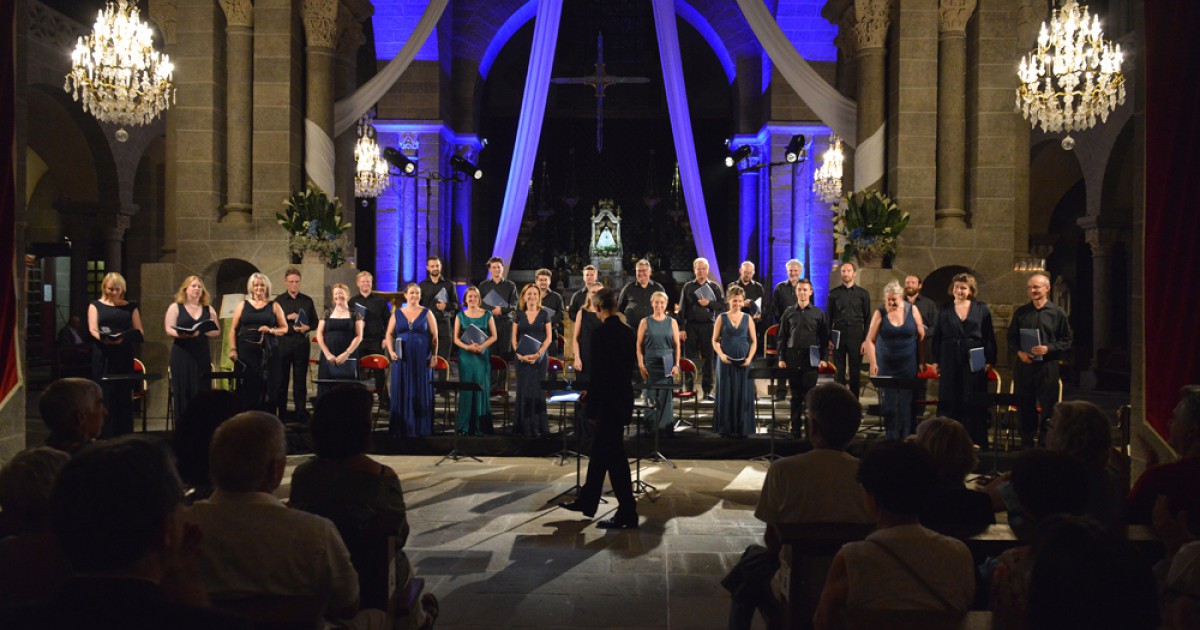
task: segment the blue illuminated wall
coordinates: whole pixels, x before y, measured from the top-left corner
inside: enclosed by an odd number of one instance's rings
[[[787,38],[806,61],[831,62],[837,60],[837,50],[833,43],[838,28],[821,17],[821,11],[827,0],[779,0],[776,15],[776,20]]]
[[[819,155],[830,132],[828,128],[819,124],[794,125],[768,124],[760,134],[769,144],[771,160],[776,163],[782,162],[786,146],[794,134],[803,134],[814,141],[807,161],[793,165],[783,164],[770,169],[770,180],[763,185],[769,187],[760,198],[762,225],[770,227],[761,248],[765,253],[761,273],[764,282],[776,283],[786,278],[785,263],[793,257],[804,264],[804,275],[814,283],[814,303],[824,309],[829,287],[829,272],[833,258],[832,215],[825,204],[811,192],[812,176],[818,165]]]
[[[372,21],[377,59],[390,60],[396,56],[415,29],[419,20],[429,3],[428,0],[373,0],[374,10]],[[425,44],[415,57],[416,61],[436,61],[438,57],[437,36],[436,31],[430,35]]]
[[[374,265],[377,289],[381,291],[398,291],[408,282],[421,280],[425,273],[425,260],[431,252],[445,256],[447,231],[442,221],[447,214],[440,209],[444,198],[438,185],[429,186],[429,176],[437,170],[438,156],[442,149],[442,125],[428,122],[388,120],[375,120],[380,147],[395,147],[418,162],[418,177],[393,175],[390,186],[381,194],[376,203],[376,258]]]

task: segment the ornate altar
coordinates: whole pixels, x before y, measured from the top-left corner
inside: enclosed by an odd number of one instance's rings
[[[615,205],[612,199],[602,199],[592,208],[590,248],[591,263],[597,268],[598,274],[607,285],[620,287],[624,278],[620,207]]]

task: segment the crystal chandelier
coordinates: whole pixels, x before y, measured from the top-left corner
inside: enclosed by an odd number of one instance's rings
[[[369,115],[360,119],[357,128],[357,138],[354,154],[356,163],[355,184],[355,196],[359,198],[377,198],[390,184],[388,164],[382,157],[377,142],[376,132]]]
[[[141,21],[136,5],[131,6],[126,0],[108,3],[98,16],[92,34],[79,38],[72,55],[72,69],[66,76],[64,88],[77,101],[81,101],[84,109],[102,122],[114,124],[120,127],[148,124],[173,103],[175,91],[171,80],[173,68],[168,56],[155,50],[153,46],[153,34],[149,25]],[[121,127],[117,132],[117,139],[123,142],[128,139],[128,133]]]
[[[1036,49],[1021,59],[1018,71],[1019,83],[1016,96],[1016,107],[1035,128],[1040,126],[1046,132],[1068,132],[1062,143],[1064,149],[1070,150],[1074,144],[1069,132],[1089,129],[1095,125],[1098,117],[1102,123],[1116,107],[1125,102],[1125,80],[1121,72],[1122,54],[1119,44],[1115,45],[1103,38],[1098,16],[1091,16],[1086,6],[1081,6],[1074,0],[1064,0],[1061,7],[1053,11],[1049,25],[1042,23]]]
[[[822,201],[831,204],[837,201],[841,196],[844,159],[845,158],[840,137],[835,134],[830,136],[830,145],[822,156],[822,163],[815,173],[812,187],[812,191],[817,194]]]

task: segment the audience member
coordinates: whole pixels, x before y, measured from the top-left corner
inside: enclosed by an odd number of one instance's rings
[[[300,598],[311,604],[314,614],[332,619],[352,619],[358,611],[358,579],[347,550],[332,521],[300,510],[291,510],[272,494],[280,485],[286,465],[284,427],[277,417],[267,413],[252,411],[236,415],[216,429],[210,450],[210,473],[215,489],[211,498],[192,505],[184,514],[187,521],[198,526],[204,538],[200,550],[200,571],[206,591],[216,601],[226,605],[232,600],[250,597]]]
[[[867,507],[878,528],[863,541],[846,544],[836,555],[828,575],[814,621],[817,628],[841,627],[843,618],[871,612],[890,611],[917,611],[940,612],[949,615],[965,614],[973,599],[975,583],[972,555],[963,542],[937,533],[920,525],[917,517],[932,498],[932,491],[937,475],[932,458],[919,446],[905,442],[884,441],[867,452],[858,471],[858,479],[866,496]]]
[[[1060,515],[1046,520],[1039,529],[1033,548],[1030,572],[1028,622],[1032,630],[1060,630],[1064,628],[1085,628],[1089,630],[1152,630],[1159,627],[1160,615],[1154,579],[1148,565],[1127,541],[1114,535],[1098,521],[1084,517]]]
[[[964,479],[979,463],[972,440],[963,424],[945,417],[936,417],[921,422],[916,431],[916,443],[925,448],[932,458],[938,474],[933,491],[933,499],[921,514],[921,524],[940,533],[960,538],[968,537],[979,533],[995,522],[994,513],[990,499],[985,493],[964,486]]]
[[[38,602],[47,599],[68,577],[68,567],[50,527],[48,506],[53,486],[61,470],[71,458],[66,453],[49,447],[38,447],[17,454],[0,472],[0,599],[0,606]]]
[[[1170,445],[1179,457],[1178,461],[1149,466],[1137,481],[1126,500],[1128,519],[1130,523],[1146,524],[1151,522],[1151,511],[1158,495],[1166,495],[1171,515],[1184,511],[1188,519],[1188,529],[1195,535],[1200,536],[1200,385],[1189,385],[1181,389],[1181,399],[1174,411],[1168,428]]]
[[[92,380],[80,378],[65,378],[53,382],[44,390],[39,400],[39,413],[52,434],[47,438],[45,445],[73,455],[100,436],[105,419],[106,412],[102,388]]]
[[[390,536],[395,537],[395,584],[405,588],[412,576],[412,566],[403,550],[410,532],[403,491],[398,477],[393,469],[374,460],[366,454],[371,435],[373,395],[365,389],[354,385],[337,385],[317,401],[310,425],[313,447],[316,457],[298,466],[292,476],[290,507],[322,516],[333,522],[350,552],[352,561],[359,575],[364,608],[387,609],[386,589],[381,590],[382,597],[375,601],[368,601],[368,593],[375,594],[375,588],[363,582],[379,574],[370,568],[378,566],[381,545],[375,544]],[[428,607],[437,608],[436,598],[427,593]]]
[[[1084,401],[1065,401],[1056,404],[1047,433],[1047,445],[1050,450],[1063,451],[1083,464],[1088,474],[1088,480],[1085,490],[1088,502],[1086,513],[1095,518],[1113,531],[1117,531],[1122,524],[1122,494],[1118,489],[1117,474],[1107,466],[1112,449],[1112,427],[1108,419],[1095,404]]]
[[[1008,503],[1008,521],[1016,537],[1025,544],[1003,551],[985,570],[989,609],[993,612],[993,622],[996,629],[1024,630],[1027,626],[1028,589],[1031,548],[1027,543],[1032,540],[1038,524],[1050,517],[1059,514],[1083,514],[1088,500],[1084,491],[1088,481],[1087,472],[1081,463],[1065,453],[1037,449],[1022,452],[1014,463],[1007,487],[1002,493]]]
[[[1200,627],[1200,541],[1193,541],[1183,546],[1172,558],[1166,581],[1163,600],[1164,626],[1170,630],[1191,630]]]
[[[791,549],[782,544],[777,526],[784,523],[868,523],[871,519],[863,496],[858,487],[859,460],[844,451],[861,425],[862,414],[859,402],[845,385],[827,383],[811,388],[806,397],[808,430],[814,449],[808,452],[779,459],[768,468],[754,516],[766,524],[764,540],[769,558],[779,558],[779,570],[763,584],[741,589],[733,601],[730,618],[730,628],[749,628],[756,608],[770,623],[776,623],[779,603],[786,600],[789,589]],[[811,574],[819,581],[826,567],[803,567],[806,575]]]
[[[216,429],[226,420],[249,409],[244,400],[235,393],[224,390],[205,390],[195,396],[187,409],[179,418],[172,444],[177,461],[177,468],[185,487],[185,503],[190,504],[209,497],[212,493],[212,485],[209,474],[209,448]]]
[[[212,629],[250,628],[246,621],[202,608],[208,604],[194,573],[194,549],[197,533],[181,519],[181,486],[165,444],[138,436],[129,436],[87,448],[62,469],[50,499],[50,518],[53,530],[75,575],[47,603],[16,609],[0,610],[0,627],[10,630],[30,628],[135,629]]]

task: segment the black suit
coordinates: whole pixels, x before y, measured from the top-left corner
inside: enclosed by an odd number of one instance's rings
[[[589,419],[596,423],[594,440],[588,468],[587,478],[578,498],[579,504],[592,511],[598,506],[606,473],[619,504],[615,520],[636,519],[636,503],[632,491],[632,484],[624,447],[624,429],[632,422],[634,395],[631,378],[637,366],[635,333],[614,315],[607,318],[593,334],[589,386],[586,399],[586,412]]]

